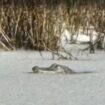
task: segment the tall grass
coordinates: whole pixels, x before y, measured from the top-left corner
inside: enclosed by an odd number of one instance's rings
[[[5,6],[0,6],[0,25],[1,41],[4,45],[6,47],[10,49],[19,48],[23,47],[27,49],[43,50],[47,50],[48,48],[52,50],[54,50],[58,49],[57,44],[58,40],[64,29],[68,29],[72,34],[78,33],[78,32],[81,26],[85,31],[89,26],[91,26],[92,25],[96,31],[101,33],[105,33],[104,26],[105,28],[105,18],[104,20],[105,14],[105,8],[98,8],[98,6],[97,5],[91,6],[90,5],[84,6],[76,6],[72,7],[65,5],[67,4],[62,4],[62,3],[54,7],[54,5],[48,6],[47,7],[46,2],[45,2],[42,4],[32,6],[26,5],[26,4],[22,6],[20,5],[15,6],[14,4],[4,5]]]

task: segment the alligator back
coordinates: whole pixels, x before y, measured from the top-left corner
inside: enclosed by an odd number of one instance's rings
[[[54,73],[57,74],[55,73],[67,74],[71,74],[75,73],[73,70],[66,66],[60,65],[55,63],[53,64],[49,67],[42,67],[34,66],[32,69],[33,72],[36,73]]]

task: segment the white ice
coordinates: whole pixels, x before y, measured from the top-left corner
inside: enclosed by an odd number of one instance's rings
[[[80,59],[81,60],[51,60],[51,56],[50,56],[49,52],[43,52],[44,59],[41,58],[39,53],[38,52],[30,51],[17,51],[15,52],[0,52],[0,105],[104,105],[105,103],[105,52],[102,52],[98,51],[95,53]],[[86,74],[66,75],[46,74],[34,74],[30,71],[32,71],[32,67],[36,65],[43,67],[45,67],[51,65],[52,63],[56,63],[68,66],[74,70],[78,72],[83,71],[93,71],[93,73]]]

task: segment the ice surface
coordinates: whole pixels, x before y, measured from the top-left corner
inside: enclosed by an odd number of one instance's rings
[[[88,57],[84,57],[81,59],[76,61],[74,60],[72,61],[68,60],[51,60],[50,57],[51,59],[49,52],[47,52],[43,53],[43,54],[46,59],[41,58],[39,53],[38,52],[30,51],[18,51],[16,52],[0,52],[0,105],[104,105],[105,103],[105,52],[96,52],[96,54],[92,54],[87,58]],[[94,71],[94,73],[84,74],[68,75],[64,75],[44,74],[34,74],[30,72],[32,71],[32,67],[36,65],[44,67],[51,65],[52,63],[56,63],[68,66],[78,72],[81,71]]]

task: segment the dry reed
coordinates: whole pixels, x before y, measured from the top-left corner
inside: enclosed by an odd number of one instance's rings
[[[88,28],[87,23],[88,23],[90,27],[91,25],[95,27],[93,28],[99,33],[105,33],[104,26],[105,28],[105,18],[104,20],[105,14],[105,9],[103,8],[98,8],[97,5],[91,6],[86,6],[68,7],[67,5],[63,4],[62,3],[54,7],[55,6],[47,6],[45,1],[42,6],[42,4],[34,6],[30,6],[26,5],[22,6],[16,6],[13,4],[4,6],[0,6],[0,31],[1,35],[0,37],[2,45],[5,46],[6,49],[11,49],[23,47],[27,49],[43,50],[47,50],[47,48],[54,50],[58,49],[57,44],[58,40],[64,29],[68,29],[69,32],[73,34],[71,35],[77,34],[81,26],[85,31]]]

